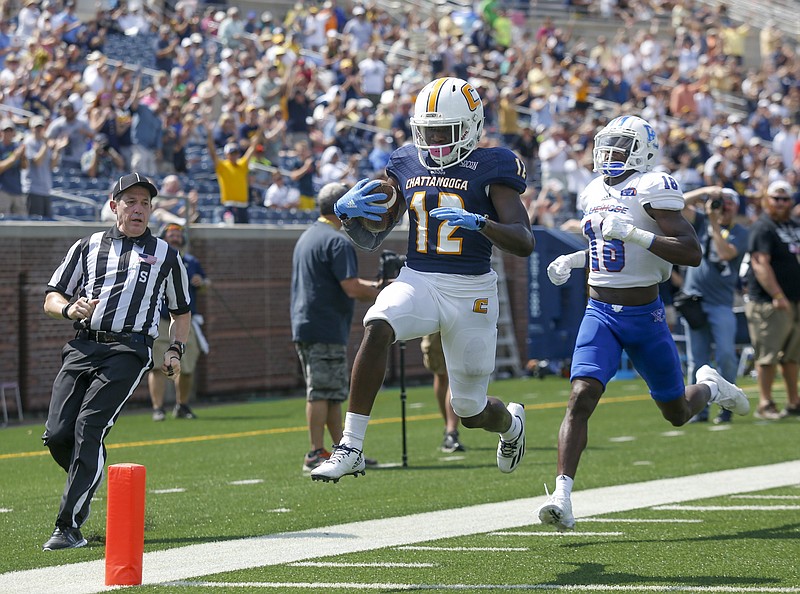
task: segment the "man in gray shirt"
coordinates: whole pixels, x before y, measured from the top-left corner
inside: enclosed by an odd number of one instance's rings
[[[40,116],[32,116],[28,122],[29,130],[24,139],[25,153],[28,160],[28,168],[22,171],[22,191],[27,195],[29,215],[39,215],[45,218],[52,218],[52,207],[50,194],[53,186],[52,171],[57,164],[60,150],[66,146],[67,141],[64,137],[58,140],[45,138],[45,119]]]
[[[61,168],[81,169],[81,157],[87,149],[90,140],[94,137],[95,133],[86,120],[78,117],[74,106],[68,101],[64,101],[60,107],[61,115],[53,120],[47,129],[45,136],[49,139],[61,140],[65,145],[61,153]]]

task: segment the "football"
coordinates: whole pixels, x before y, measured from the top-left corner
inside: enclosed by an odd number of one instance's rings
[[[387,198],[374,201],[373,204],[383,204],[387,206],[387,211],[379,215],[381,220],[374,221],[364,218],[360,219],[362,226],[367,230],[373,233],[380,233],[393,226],[399,217],[401,210],[401,200],[394,187],[387,181],[381,179],[381,184],[371,191],[370,194],[385,194]]]

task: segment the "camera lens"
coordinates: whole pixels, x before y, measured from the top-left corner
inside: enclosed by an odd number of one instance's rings
[[[711,201],[711,209],[716,210],[716,209],[720,209],[722,207],[723,201],[720,199],[715,199]]]

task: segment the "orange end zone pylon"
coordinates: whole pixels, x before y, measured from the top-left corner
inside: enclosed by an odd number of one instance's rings
[[[108,485],[106,547],[105,585],[140,585],[142,581],[144,538],[145,485],[146,469],[142,465],[126,463],[112,465],[108,466]]]

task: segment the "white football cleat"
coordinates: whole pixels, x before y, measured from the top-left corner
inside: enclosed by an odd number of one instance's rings
[[[557,497],[555,493],[549,496],[548,501],[538,508],[537,513],[539,519],[542,524],[552,525],[560,532],[574,529],[575,523],[575,519],[572,512],[570,497]]]
[[[525,413],[524,406],[520,404],[511,402],[507,407],[512,416],[516,416],[520,419],[521,427],[520,433],[516,439],[508,442],[500,438],[497,450],[497,463],[498,467],[502,472],[507,473],[513,472],[525,454]]]
[[[348,475],[358,476],[359,475],[365,475],[365,462],[361,451],[344,445],[335,445],[329,459],[328,459],[311,471],[311,478],[316,481],[319,480],[326,482],[337,482],[342,477]]]
[[[717,404],[724,409],[732,412],[738,415],[745,415],[749,413],[750,409],[750,404],[744,392],[740,388],[724,379],[717,371],[708,365],[704,365],[696,371],[697,382],[706,381],[710,381],[714,383],[718,386],[718,394],[708,402]]]

